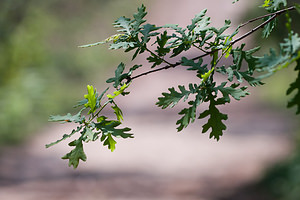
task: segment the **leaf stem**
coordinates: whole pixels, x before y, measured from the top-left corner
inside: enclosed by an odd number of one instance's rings
[[[248,32],[236,39],[231,41],[228,47],[232,46],[236,43],[252,34],[256,31],[262,28],[273,20],[280,15],[288,11],[297,9],[293,6],[288,8],[277,11],[276,12],[261,16],[250,20],[246,22],[239,26],[240,27],[242,27],[250,23],[269,16],[273,16],[267,20],[254,28]],[[140,77],[156,72],[168,69],[170,68],[174,68],[182,64],[182,63],[183,62],[179,61],[174,64],[173,64],[166,62],[168,65],[163,67],[145,72],[130,78],[131,81]],[[215,53],[215,51],[221,50],[221,48],[219,49],[215,49],[193,58],[190,60],[196,60],[205,57],[214,53]],[[152,52],[148,49],[147,52],[148,50],[151,52],[150,53]]]
[[[275,15],[273,14],[278,15],[279,15],[285,12],[290,10],[294,10],[295,8],[295,6],[293,6],[291,7],[277,11],[278,12],[271,13],[261,16],[254,18],[244,23],[239,26],[240,28],[249,24],[250,23],[251,23],[264,18],[270,16]]]
[[[95,117],[99,115],[99,113],[109,104],[107,103],[111,103],[111,100],[109,100],[106,102],[105,103],[99,110],[88,122],[88,124],[92,122],[95,118]]]

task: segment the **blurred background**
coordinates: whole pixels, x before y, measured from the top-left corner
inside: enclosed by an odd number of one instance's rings
[[[294,115],[295,109],[286,110],[288,98],[284,95],[288,87],[295,77],[292,67],[266,80],[267,85],[251,90],[252,95],[223,109],[229,116],[227,132],[219,142],[208,139],[208,135],[201,133],[201,121],[197,121],[181,133],[177,133],[175,124],[181,107],[162,111],[154,105],[159,95],[169,87],[196,81],[195,77],[181,69],[154,74],[138,80],[132,84],[131,94],[120,102],[125,115],[125,125],[131,127],[135,135],[135,139],[118,141],[116,152],[112,153],[98,143],[86,145],[88,159],[87,163],[81,163],[77,170],[67,167],[67,162],[59,158],[70,151],[66,142],[45,150],[44,145],[58,139],[62,135],[72,130],[72,126],[49,124],[47,120],[49,115],[56,114],[74,113],[73,105],[84,96],[87,84],[94,84],[100,91],[107,86],[104,81],[113,74],[116,66],[122,61],[131,66],[130,55],[126,55],[121,51],[109,51],[106,46],[82,49],[77,46],[102,40],[115,33],[112,24],[120,15],[130,17],[143,2],[148,10],[147,18],[149,23],[160,25],[172,23],[186,26],[194,16],[204,8],[208,8],[207,16],[211,16],[213,25],[222,26],[225,19],[230,19],[236,25],[256,16],[264,14],[264,10],[258,7],[263,1],[242,1],[232,5],[231,1],[217,0],[208,1],[202,0],[155,0],[151,1],[123,0],[62,0],[39,1],[35,0],[0,0],[0,192],[0,199],[169,199],[300,199],[300,182],[299,117]],[[281,32],[267,40],[261,40],[261,33],[256,33],[248,40],[253,47],[262,43],[275,48],[278,43],[286,33]],[[295,30],[300,30],[300,24],[294,22]],[[284,26],[284,17],[282,17],[278,26]],[[135,64],[143,63],[144,58],[139,58]],[[193,52],[188,56],[192,57],[198,52]]]

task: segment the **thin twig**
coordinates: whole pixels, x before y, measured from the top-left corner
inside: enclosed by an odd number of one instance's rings
[[[293,10],[296,8],[293,6],[282,10],[276,11],[278,12],[271,13],[258,17],[255,18],[248,21],[244,23],[239,26],[240,28],[248,24],[253,22],[264,18],[267,17],[274,15],[274,14],[279,15],[289,10]]]
[[[238,42],[238,41],[242,40],[261,28],[262,28],[267,24],[269,23],[277,17],[285,12],[292,10],[295,10],[295,6],[293,6],[288,8],[280,10],[276,12],[272,13],[262,16],[252,19],[246,22],[239,26],[240,27],[242,27],[250,23],[269,16],[273,16],[261,24],[257,26],[248,32],[236,39],[230,42],[229,46],[231,46]],[[167,69],[172,68],[174,68],[182,64],[182,63],[183,62],[179,61],[174,64],[171,64],[167,63],[168,65],[161,68],[156,69],[147,71],[136,76],[130,78],[129,80],[131,80],[156,72]],[[210,51],[199,56],[193,58],[190,60],[196,60],[207,56],[212,54],[217,51],[222,49],[217,49]]]

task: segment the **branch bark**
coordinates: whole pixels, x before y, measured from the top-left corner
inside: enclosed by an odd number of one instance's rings
[[[232,41],[231,40],[230,46],[231,46],[247,37],[266,25],[282,14],[289,11],[297,9],[293,6],[288,8],[277,11],[276,12],[261,16],[250,20],[240,25],[239,28],[248,25],[248,24],[261,19],[271,16],[269,19],[262,23],[243,35]],[[179,61],[174,64],[172,64],[168,62],[165,63],[169,64],[163,67],[148,71],[132,77],[128,77],[128,82],[129,82],[140,77],[145,76],[152,73],[164,70],[171,68],[174,68],[182,64],[182,63],[183,62]],[[210,51],[199,56],[193,58],[190,60],[196,60],[207,56],[212,54],[217,51],[222,49],[217,49]]]

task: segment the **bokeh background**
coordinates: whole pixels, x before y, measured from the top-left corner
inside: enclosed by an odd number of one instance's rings
[[[267,85],[251,90],[252,95],[223,109],[229,116],[227,132],[219,142],[208,139],[207,134],[201,134],[201,121],[196,122],[181,133],[177,133],[175,123],[178,118],[177,114],[182,107],[162,111],[154,105],[159,95],[169,87],[196,81],[195,77],[181,69],[154,74],[138,80],[132,84],[131,95],[120,101],[125,115],[125,125],[133,128],[135,139],[118,142],[116,151],[111,153],[99,143],[86,145],[88,159],[87,163],[81,163],[77,170],[67,167],[67,162],[59,158],[70,150],[65,142],[46,150],[44,145],[57,139],[62,135],[72,130],[72,126],[49,124],[47,120],[49,115],[74,112],[73,105],[82,98],[88,84],[94,84],[99,91],[107,87],[105,80],[113,74],[115,68],[121,61],[131,65],[130,56],[120,51],[109,51],[106,46],[82,49],[76,46],[101,40],[115,33],[112,25],[113,21],[123,15],[130,17],[143,2],[148,10],[147,22],[159,25],[173,23],[185,26],[201,9],[208,8],[207,16],[211,16],[213,25],[222,26],[225,19],[230,19],[236,25],[256,16],[263,14],[264,10],[258,7],[262,1],[242,1],[232,5],[230,0],[188,0],[184,1],[174,0],[147,1],[127,0],[51,0],[47,1],[31,0],[0,0],[0,7],[0,182],[0,199],[192,199],[300,199],[300,180],[299,117],[294,115],[295,110],[285,108],[288,99],[285,95],[285,91],[296,76],[293,72],[293,66],[265,81]],[[262,44],[276,48],[277,42],[282,40],[283,31],[266,40],[262,40],[258,32],[248,39],[252,47]],[[136,62],[146,64],[142,56]],[[294,21],[295,29],[299,30],[299,23]],[[280,26],[284,26],[284,17],[281,17]],[[193,52],[186,56],[194,57],[197,52]]]

